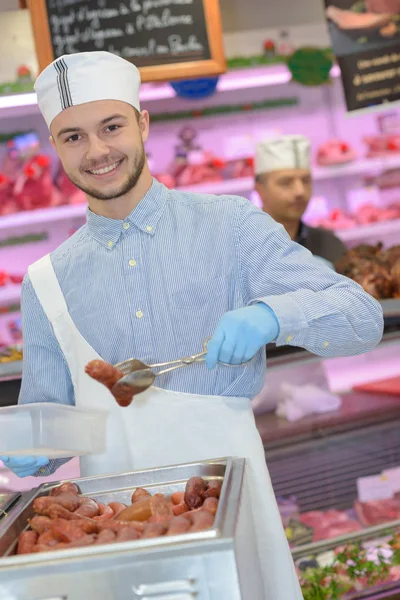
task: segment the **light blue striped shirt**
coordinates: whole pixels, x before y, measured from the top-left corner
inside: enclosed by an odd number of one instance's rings
[[[51,254],[52,262],[71,316],[80,333],[104,360],[114,364],[133,356],[147,362],[162,362],[201,351],[203,340],[212,335],[222,315],[226,312],[259,300],[269,305],[277,315],[280,324],[279,345],[301,346],[316,354],[327,357],[359,354],[371,350],[382,339],[383,321],[380,304],[364,292],[360,286],[317,262],[307,250],[292,242],[282,226],[242,197],[198,195],[168,189],[153,179],[153,186],[125,221],[106,218],[88,211],[86,224]],[[23,283],[22,302],[24,349],[23,376],[19,403],[54,402],[74,405],[74,393],[69,370],[49,322],[27,275]],[[160,378],[159,386],[166,389],[197,394],[254,397],[263,387],[266,367],[265,353],[262,349],[248,366],[235,368],[218,367],[209,372],[204,364],[176,371]]]

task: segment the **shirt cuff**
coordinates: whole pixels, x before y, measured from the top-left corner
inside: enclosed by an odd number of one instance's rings
[[[305,344],[308,331],[308,322],[300,305],[291,297],[287,293],[279,296],[272,296],[262,297],[252,300],[248,305],[253,305],[257,303],[263,303],[273,310],[278,320],[280,329],[279,335],[275,342],[277,346],[288,345],[298,346],[302,347]]]

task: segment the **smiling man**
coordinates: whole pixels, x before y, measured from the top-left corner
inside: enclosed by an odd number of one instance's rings
[[[351,355],[371,350],[381,339],[383,323],[381,306],[355,283],[318,264],[308,251],[292,242],[282,226],[241,197],[192,194],[168,189],[152,178],[143,149],[149,133],[149,114],[139,106],[139,73],[134,65],[105,51],[62,56],[46,68],[35,83],[39,106],[51,132],[51,140],[70,179],[88,195],[87,223],[50,255],[32,265],[23,285],[22,302],[24,346],[24,361],[20,403],[43,402],[63,403],[89,409],[103,409],[108,412],[107,449],[103,454],[81,457],[81,475],[92,476],[230,456],[246,458],[245,484],[256,525],[256,534],[264,585],[254,599],[297,600],[302,597],[266,465],[263,447],[255,423],[250,401],[262,387],[266,366],[264,345],[271,342],[301,346],[323,356]],[[147,363],[159,363],[200,352],[204,340],[210,337],[206,361],[161,376],[159,385],[137,396],[128,408],[120,408],[107,388],[85,374],[85,364],[99,357],[113,365],[133,356]],[[4,461],[17,475],[48,475],[56,470],[61,461],[32,457],[14,457]]]

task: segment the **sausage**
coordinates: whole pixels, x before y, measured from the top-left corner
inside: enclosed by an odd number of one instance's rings
[[[31,529],[40,535],[44,533],[49,530],[51,522],[50,518],[45,516],[35,515],[33,518],[28,521]]]
[[[201,478],[199,477],[193,477],[187,482],[185,490],[184,497],[185,502],[190,510],[198,508],[202,505],[204,498],[204,493],[206,490],[207,483]]]
[[[207,488],[204,494],[204,498],[214,497],[218,499],[220,498],[221,491],[223,482],[219,480],[213,480],[208,483],[208,484]]]
[[[114,514],[114,518],[123,510],[126,508],[126,505],[119,502],[110,502],[108,506],[111,508]]]
[[[22,532],[19,536],[18,541],[17,554],[27,554],[32,553],[38,539],[37,532],[30,530]]]
[[[170,521],[166,535],[169,536],[182,534],[187,532],[191,526],[190,522],[184,517],[177,516]]]
[[[199,532],[205,530],[209,528],[213,525],[214,520],[214,516],[210,512],[206,510],[202,510],[195,513],[186,513],[191,516],[192,526],[190,527],[189,532]]]
[[[58,542],[62,542],[69,543],[81,538],[87,535],[82,528],[76,525],[77,522],[67,521],[60,519],[53,522],[51,526],[51,531],[54,536]]]
[[[127,522],[112,520],[103,521],[98,523],[98,531],[109,529],[114,532],[118,533],[124,529],[129,528],[135,529],[139,536],[144,532],[145,526],[142,522],[137,522],[133,521]]]
[[[48,516],[49,507],[55,504],[59,505],[68,510],[72,512],[76,510],[79,507],[80,501],[79,497],[77,495],[69,494],[60,494],[62,495],[51,497],[40,497],[35,499],[33,503],[33,509],[36,513],[41,515]]]
[[[112,386],[111,392],[120,407],[128,407],[132,403],[134,396],[135,391],[131,385],[122,381],[120,384]]]
[[[80,495],[80,490],[77,484],[70,482],[66,482],[57,487],[53,488],[50,492],[50,496],[59,496],[60,494],[69,493],[76,495]]]
[[[139,500],[141,500],[144,498],[150,497],[151,495],[148,491],[143,488],[137,488],[133,493],[131,499],[131,503],[133,504]]]
[[[93,544],[96,540],[96,535],[94,534],[85,534],[84,536],[74,540],[71,542],[62,547],[70,548],[83,547]],[[61,544],[58,545],[53,548],[57,549],[60,549]]]
[[[170,507],[164,498],[156,495],[145,498],[136,502],[122,511],[118,516],[118,521],[145,521],[154,516],[164,517],[164,520],[172,517],[172,512]]]
[[[167,532],[168,527],[166,523],[151,523],[146,526],[143,536],[143,539],[153,538],[157,537],[162,536]]]
[[[111,543],[116,541],[116,535],[112,530],[108,529],[109,530],[105,529],[101,531],[100,531],[95,542],[96,545],[105,544]]]
[[[179,491],[174,493],[173,493],[171,497],[171,500],[174,505],[178,505],[182,503],[184,500],[184,492]]]
[[[68,520],[80,520],[86,518],[73,512],[69,511],[61,506],[56,504],[54,504],[49,507],[48,512],[48,516],[52,519],[62,518]]]
[[[134,527],[127,526],[123,528],[117,533],[116,539],[115,542],[133,541],[139,539],[140,539],[141,535]]]
[[[38,544],[34,547],[32,552],[35,553],[47,552],[61,549],[69,547],[68,546],[68,544],[64,543],[57,543],[56,545],[52,546],[51,546],[47,544]]]
[[[58,543],[59,540],[55,538],[52,532],[50,531],[46,531],[40,535],[37,541],[37,545],[41,545],[54,546]]]
[[[182,504],[174,505],[172,507],[172,511],[174,515],[175,516],[179,516],[189,511],[189,507],[187,506],[185,502],[180,503]]]
[[[85,372],[91,377],[100,383],[104,385],[111,391],[113,387],[117,382],[117,381],[123,377],[123,373],[118,369],[112,365],[104,361],[100,360],[93,360],[87,364],[85,368]]]
[[[112,509],[109,505],[105,505],[100,503],[98,505],[100,515],[93,517],[93,518],[96,522],[103,521],[114,518],[114,513]]]
[[[99,506],[95,501],[89,498],[84,498],[81,504],[74,512],[74,514],[87,517],[92,518],[98,515],[100,511]]]
[[[209,511],[213,516],[215,516],[218,509],[219,500],[215,497],[209,497],[207,498],[206,498],[202,506],[202,509]]]

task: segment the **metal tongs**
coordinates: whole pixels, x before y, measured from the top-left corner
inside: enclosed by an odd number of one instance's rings
[[[133,389],[134,395],[144,391],[150,387],[158,376],[195,363],[204,362],[207,351],[207,345],[211,338],[207,338],[203,343],[203,351],[194,355],[180,358],[176,360],[148,365],[137,359],[132,358],[117,364],[113,365],[125,374],[115,385],[114,388],[127,385]],[[252,359],[240,364],[231,364],[220,362],[218,364],[236,368],[248,364]],[[154,368],[167,367],[157,372],[153,372]]]

